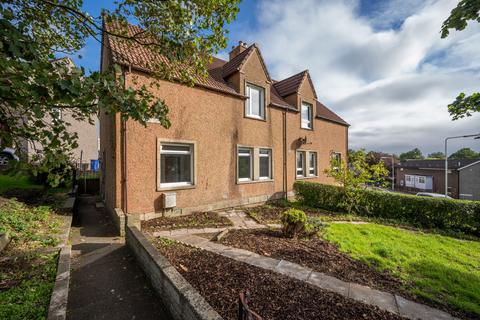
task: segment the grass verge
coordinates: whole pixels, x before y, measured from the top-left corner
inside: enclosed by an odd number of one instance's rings
[[[381,270],[389,270],[396,276],[403,280],[408,291],[420,297],[440,304],[449,305],[480,317],[480,242],[460,240],[440,235],[423,233],[374,224],[330,224],[325,232],[324,237],[338,245],[340,251],[347,253],[354,258],[365,262]]]

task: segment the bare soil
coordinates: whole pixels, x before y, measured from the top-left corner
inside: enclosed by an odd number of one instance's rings
[[[162,217],[142,222],[142,229],[145,229],[150,232],[156,231],[160,231],[176,229],[189,228],[215,228],[228,226],[232,225],[231,221],[227,218],[222,216],[215,212],[201,212],[195,213],[189,215],[173,217]]]
[[[371,306],[369,306],[288,277],[214,254],[209,252],[177,244],[164,242],[160,239],[154,243],[162,254],[166,256],[175,267],[224,319],[238,319],[238,294],[246,289],[250,290],[251,295],[250,308],[265,319],[280,319],[284,320],[297,319],[309,319],[403,319],[398,316]]]

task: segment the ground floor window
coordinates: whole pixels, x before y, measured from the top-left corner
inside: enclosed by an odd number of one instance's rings
[[[317,153],[315,152],[309,152],[309,175],[312,176],[316,176],[317,174]]]
[[[261,148],[260,150],[259,148],[259,179],[271,179],[271,150],[269,149],[265,149]]]
[[[342,160],[341,157],[341,153],[337,152],[332,152],[331,155],[331,159],[333,164],[333,168],[334,170],[338,170]]]
[[[297,150],[296,155],[296,177],[299,178],[312,177],[316,177],[318,174],[317,165],[318,167],[318,153],[315,151],[309,151]]]
[[[305,176],[305,172],[304,165],[305,165],[304,156],[305,152],[303,151],[297,151],[296,156],[296,173],[297,177],[303,177]]]
[[[247,181],[252,180],[252,155],[253,153],[251,148],[239,148],[238,151],[238,180],[241,181]]]
[[[237,149],[237,181],[242,182],[267,180],[271,180],[273,175],[272,172],[272,149],[268,148],[255,147],[239,146]]]
[[[177,187],[193,185],[193,145],[189,144],[165,143],[160,143],[160,188]]]

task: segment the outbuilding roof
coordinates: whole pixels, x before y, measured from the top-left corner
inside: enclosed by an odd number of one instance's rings
[[[445,160],[440,159],[424,160],[411,159],[400,163],[399,166],[401,168],[423,169],[436,170],[445,170]],[[460,170],[465,167],[473,164],[480,161],[480,157],[479,159],[451,159],[447,160],[448,162],[448,169],[456,170]]]

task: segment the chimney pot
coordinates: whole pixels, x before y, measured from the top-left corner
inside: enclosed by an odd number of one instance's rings
[[[229,54],[229,60],[231,60],[242,52],[246,50],[247,48],[247,46],[245,42],[241,41],[239,41],[237,46],[232,46],[232,49],[230,53]]]

